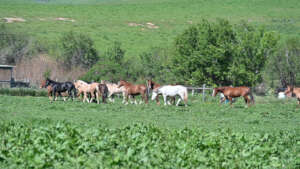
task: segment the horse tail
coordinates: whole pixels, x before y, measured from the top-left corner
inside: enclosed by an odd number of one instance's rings
[[[188,92],[187,88],[185,88],[184,95],[184,100],[185,104],[187,104],[188,98]]]
[[[149,100],[149,96],[150,88],[149,91],[147,86],[146,95],[146,99]]]
[[[108,96],[109,91],[107,85],[104,85],[104,90],[103,95],[106,99]]]
[[[76,98],[77,94],[77,88],[76,90],[74,83],[72,86],[73,94],[73,98]]]
[[[252,104],[254,104],[255,103],[253,94],[251,88],[248,89],[250,90],[249,93],[250,99]]]

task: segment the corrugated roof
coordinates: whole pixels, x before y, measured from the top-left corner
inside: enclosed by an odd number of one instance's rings
[[[12,68],[16,66],[8,65],[0,65],[0,68]]]

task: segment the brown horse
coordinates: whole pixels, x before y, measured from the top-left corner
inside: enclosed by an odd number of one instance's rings
[[[108,92],[109,94],[108,88],[106,84],[103,84],[99,83],[98,87],[100,95],[102,96],[102,101],[103,103],[107,103],[106,100],[107,96],[108,98]]]
[[[161,87],[161,85],[156,83],[155,82],[151,80],[147,80],[148,94],[150,91],[148,90],[152,89],[150,90],[154,90],[160,87]],[[157,94],[156,101],[157,105],[160,105],[159,96],[160,95],[161,95],[160,93],[158,96]],[[175,98],[177,97],[171,97],[172,100],[175,105]]]
[[[136,85],[130,83],[124,80],[120,80],[118,83],[118,87],[120,88],[120,87],[124,86],[125,90],[125,97],[126,101],[125,104],[128,104],[128,100],[129,96],[132,96],[133,98],[138,95],[142,95],[142,99],[147,105],[148,101],[148,93],[146,85],[142,84]]]
[[[286,95],[295,95],[298,101],[298,106],[300,106],[300,88],[296,88],[293,86],[288,86],[284,93]]]
[[[224,99],[228,99],[230,102],[231,107],[232,105],[232,99],[238,97],[244,97],[245,103],[249,105],[247,106],[250,106],[250,103],[254,104],[254,98],[252,94],[251,89],[248,87],[243,86],[239,87],[230,87],[226,86],[224,87],[214,88],[212,96],[216,96],[216,94],[220,92],[224,94]],[[250,96],[250,100],[249,98],[248,96]]]
[[[53,89],[51,85],[46,86],[46,80],[42,80],[41,83],[40,88],[47,88],[48,96],[49,100],[52,101],[52,93]],[[62,92],[61,94],[65,102],[66,98],[64,98],[68,96],[68,93],[66,92]],[[56,99],[59,95],[59,93],[56,93]]]

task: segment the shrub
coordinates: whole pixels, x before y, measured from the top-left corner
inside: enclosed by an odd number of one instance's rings
[[[28,88],[0,88],[0,95],[18,96],[38,96],[36,97],[48,96],[47,91],[45,90],[34,89]]]
[[[69,32],[65,34],[64,34],[62,38],[61,37],[62,56],[62,60],[64,65],[67,69],[71,69],[74,66],[80,66],[83,68],[89,68],[93,66],[98,60],[98,55],[97,51],[94,47],[94,43],[92,39],[88,36],[84,34],[78,33],[80,34],[77,34],[73,32]]]
[[[10,30],[3,24],[4,25],[0,25],[0,63],[5,64],[15,64],[25,56],[29,54],[33,51],[31,49],[32,45],[31,40],[27,35],[15,32]]]

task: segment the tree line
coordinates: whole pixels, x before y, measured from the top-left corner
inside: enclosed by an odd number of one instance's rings
[[[218,19],[215,21],[201,20],[198,24],[192,25],[175,37],[173,44],[169,48],[153,47],[135,57],[125,57],[126,51],[120,42],[115,41],[112,46],[105,51],[100,51],[95,48],[93,40],[88,35],[80,33],[70,32],[65,33],[61,38],[58,46],[59,50],[57,58],[65,69],[69,69],[75,66],[85,68],[88,72],[80,78],[87,81],[92,81],[107,80],[115,82],[121,79],[138,82],[142,82],[146,79],[152,79],[161,83],[178,83],[188,85],[197,85],[206,84],[214,86],[227,85],[242,86],[240,85],[254,86],[263,81],[272,87],[279,86],[284,87],[289,84],[295,85],[300,84],[300,78],[297,77],[300,67],[300,42],[299,38],[289,38],[286,40],[280,40],[279,33],[268,31],[262,27],[257,27],[246,22],[240,22],[235,25],[224,19]],[[37,43],[32,43],[29,37],[12,32],[9,32],[2,24],[0,31],[0,61],[9,64],[13,64],[23,57],[32,55],[33,51],[38,52],[50,52],[47,48]],[[30,44],[34,44],[29,48]]]

